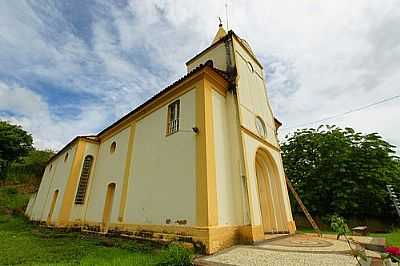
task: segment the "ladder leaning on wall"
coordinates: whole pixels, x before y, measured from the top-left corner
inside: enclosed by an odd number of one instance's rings
[[[321,238],[322,234],[319,228],[305,206],[297,193],[294,188],[291,182],[286,175],[286,182],[290,190],[298,203],[300,207],[304,213],[308,221],[309,221],[313,228],[316,233],[317,233]]]
[[[400,203],[398,198],[396,194],[392,185],[386,185],[386,187],[387,189],[394,206],[399,217],[400,217]]]

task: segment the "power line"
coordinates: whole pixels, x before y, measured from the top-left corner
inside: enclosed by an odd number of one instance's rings
[[[365,106],[364,106],[346,111],[346,112],[338,114],[328,117],[322,119],[304,123],[293,126],[292,127],[282,128],[282,130],[287,130],[285,131],[299,127],[301,127],[312,124],[324,122],[330,120],[344,116],[345,116],[352,113],[361,111],[368,108],[390,101],[394,100],[395,99],[400,98],[400,95],[396,95],[388,98],[386,98],[377,102],[372,103]]]

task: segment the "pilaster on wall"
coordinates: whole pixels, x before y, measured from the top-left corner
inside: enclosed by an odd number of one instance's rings
[[[71,210],[75,195],[76,188],[79,181],[79,176],[85,150],[86,146],[86,142],[78,139],[76,144],[77,146],[74,158],[71,166],[71,170],[65,187],[64,194],[61,207],[57,225],[60,226],[64,226],[68,224],[69,219]]]
[[[214,140],[212,97],[212,88],[206,79],[202,79],[196,89],[196,124],[199,129],[197,139],[197,169],[196,173],[197,179],[197,208],[196,213],[198,226],[213,226],[218,224],[217,196],[216,185],[215,149]]]
[[[123,183],[122,189],[121,198],[119,209],[118,221],[123,223],[125,215],[125,210],[127,198],[127,194],[129,182],[129,178],[131,171],[132,160],[133,152],[133,146],[135,134],[135,124],[130,125],[130,131],[128,141],[128,147],[125,165]]]

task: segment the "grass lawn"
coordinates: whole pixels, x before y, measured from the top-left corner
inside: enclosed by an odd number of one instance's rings
[[[400,247],[400,230],[398,229],[388,233],[370,233],[370,236],[379,237],[385,237],[387,246],[395,246]]]
[[[16,192],[15,188],[0,188],[0,265],[154,265],[158,260],[160,256],[160,249],[150,245],[117,238],[105,238],[87,235],[77,232],[62,232],[33,225],[22,215],[13,213],[12,209],[22,209],[30,195]]]
[[[400,230],[398,229],[388,233],[369,233],[369,236],[376,237],[384,237],[386,240],[386,246],[395,246],[400,247]],[[298,228],[299,231],[305,233],[315,233],[315,231],[311,228],[306,227],[305,227]],[[331,231],[323,230],[322,233],[325,234],[336,234],[335,232]]]

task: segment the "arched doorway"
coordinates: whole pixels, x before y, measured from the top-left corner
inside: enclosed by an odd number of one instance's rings
[[[51,222],[52,217],[56,203],[58,197],[59,191],[58,189],[53,192],[53,196],[51,202],[50,208],[47,218],[47,224],[50,224]]]
[[[261,219],[264,231],[264,233],[274,233],[287,231],[287,223],[284,212],[285,208],[284,203],[281,182],[280,182],[278,169],[271,155],[266,150],[259,148],[256,153],[255,166],[258,188],[258,192],[261,214]]]
[[[105,200],[103,214],[103,219],[102,230],[103,232],[107,232],[109,227],[111,212],[112,212],[112,208],[115,190],[116,185],[114,184],[116,183],[110,183],[107,187],[106,197]]]

